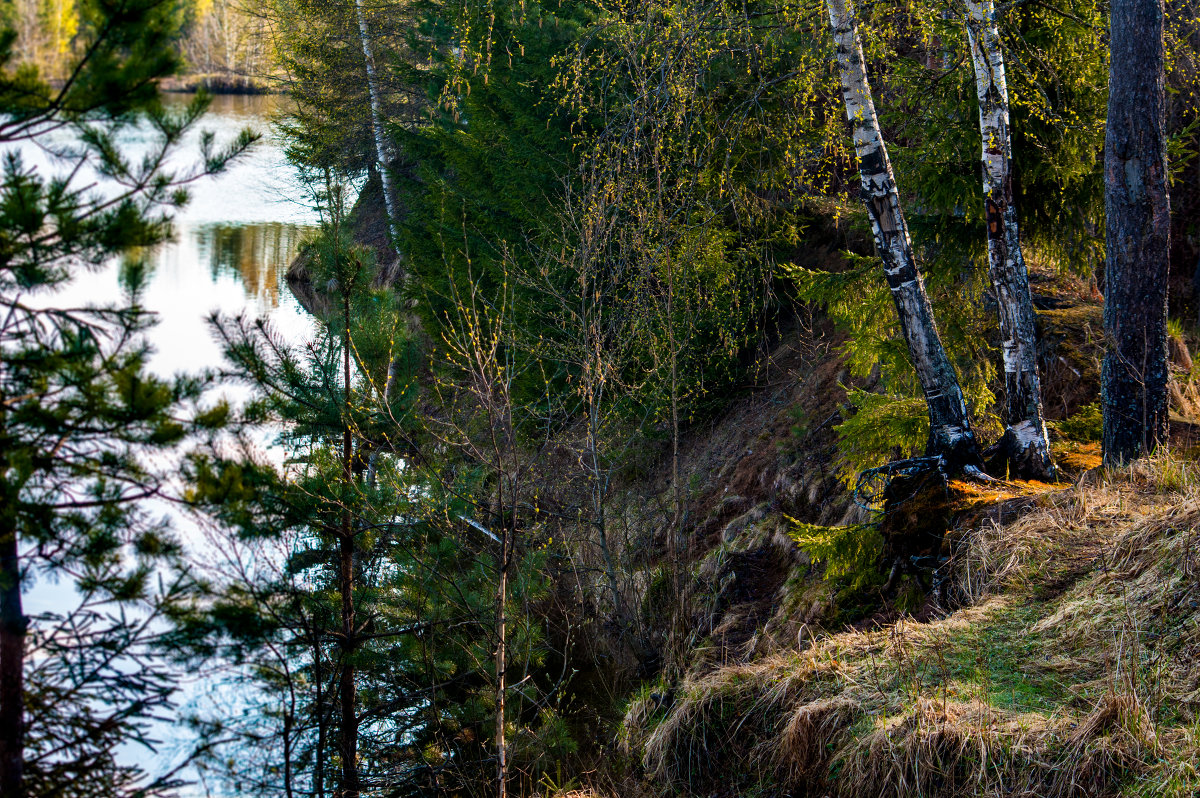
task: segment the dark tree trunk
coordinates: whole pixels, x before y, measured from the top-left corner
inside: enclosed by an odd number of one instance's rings
[[[915,259],[894,176],[873,103],[857,26],[857,19],[850,0],[827,0],[846,112],[853,127],[853,138],[860,169],[862,196],[908,350],[923,391],[930,415],[929,455],[942,455],[951,469],[981,465],[976,439],[970,425],[964,398],[953,367],[948,358],[935,325],[931,308]]]
[[[1166,155],[1163,28],[1164,0],[1112,0],[1110,34],[1110,88],[1105,149],[1106,246],[1104,324],[1109,347],[1102,368],[1103,447],[1105,464],[1121,464],[1149,452],[1167,440],[1168,418],[1167,302],[1170,222]]]
[[[20,565],[15,524],[8,517],[0,530],[0,796],[7,798],[19,798],[24,794],[22,784],[24,733],[24,696],[23,689],[24,645],[27,623],[23,612],[20,579]],[[9,515],[8,508],[0,508],[0,512]]]
[[[338,793],[339,798],[356,798],[360,793],[357,752],[358,730],[356,707],[356,677],[354,660],[357,644],[353,598],[354,550],[354,540],[352,535],[346,533],[340,540],[339,567],[339,589],[342,594],[342,659],[339,681],[340,727],[341,788]]]
[[[338,585],[341,601],[341,667],[339,679],[340,728],[339,745],[342,772],[339,798],[358,798],[360,792],[357,751],[358,743],[358,722],[356,708],[356,688],[355,657],[359,643],[356,625],[354,596],[355,578],[355,540],[353,518],[349,506],[342,509],[341,527],[339,536]],[[345,413],[349,414],[351,405],[351,314],[347,286],[343,291],[343,321],[345,325],[342,346]],[[342,481],[348,497],[354,480],[354,446],[351,419],[347,416],[344,420],[342,448]]]
[[[497,613],[496,626],[497,642],[495,666],[496,692],[496,712],[495,716],[497,760],[497,798],[508,798],[508,775],[507,746],[505,722],[506,718],[507,662],[507,626],[506,607],[512,537],[507,521],[503,527],[499,576],[496,595]]]
[[[325,798],[325,762],[327,745],[328,713],[326,708],[325,677],[322,668],[322,649],[320,635],[316,627],[314,617],[314,625],[311,631],[313,654],[313,698],[315,711],[316,733],[316,743],[313,764],[313,794],[318,798]]]

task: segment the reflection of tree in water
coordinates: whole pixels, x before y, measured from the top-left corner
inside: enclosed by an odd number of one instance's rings
[[[226,274],[234,274],[242,281],[247,297],[255,299],[261,310],[272,310],[280,304],[279,291],[288,265],[295,256],[308,227],[280,222],[237,225],[216,224],[203,226],[197,231],[199,255],[202,261],[207,259],[213,278]]]

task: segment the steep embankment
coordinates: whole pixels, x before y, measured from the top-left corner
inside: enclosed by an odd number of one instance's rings
[[[836,629],[848,622],[895,617],[897,606],[917,609],[922,596],[880,596],[884,573],[868,586],[857,573],[843,573],[827,579],[826,560],[840,547],[845,558],[859,556],[864,562],[844,564],[843,571],[867,564],[873,554],[869,541],[827,540],[822,547],[810,539],[818,528],[849,528],[876,520],[852,500],[840,462],[837,427],[852,411],[847,402],[847,387],[877,390],[876,380],[852,380],[841,356],[844,339],[817,309],[801,308],[774,347],[760,358],[754,382],[720,414],[685,431],[680,446],[680,482],[683,487],[683,598],[675,603],[685,609],[686,622],[672,630],[663,622],[670,609],[645,620],[668,683],[682,673],[700,673],[716,665],[745,662],[796,642],[797,635],[814,626]],[[1100,306],[1084,287],[1064,278],[1047,276],[1038,282],[1048,417],[1064,427],[1054,432],[1056,456],[1068,481],[1098,464],[1098,417],[1092,404],[1098,392],[1100,355]],[[664,449],[642,477],[626,481],[617,491],[637,527],[654,530],[654,556],[643,558],[644,585],[657,573],[663,591],[662,568],[669,568],[665,535],[671,524],[672,491],[670,451]],[[968,489],[939,508],[954,524],[966,524],[986,514]],[[1044,491],[1049,486],[1012,486],[1006,495]],[[655,595],[653,585],[642,589],[652,606]]]
[[[1193,795],[1200,785],[1196,719],[1200,704],[1200,517],[1200,481],[1192,467],[1164,458],[1093,482],[1045,494],[1026,515],[1008,523],[986,522],[964,534],[952,558],[952,580],[962,608],[923,622],[907,619],[866,629],[817,634],[761,660],[693,675],[680,684],[669,708],[647,695],[633,702],[625,718],[625,746],[645,766],[644,786],[699,795],[769,794],[866,796],[965,795],[1095,796],[1108,794]]]
[[[1073,481],[1099,464],[1098,378],[1102,331],[1099,297],[1088,286],[1054,274],[1035,275],[1046,408],[1065,484],[954,484],[937,509],[950,532],[940,544],[938,570],[886,585],[869,514],[853,502],[840,471],[837,426],[849,415],[846,387],[877,390],[875,380],[854,381],[843,366],[842,337],[815,307],[781,311],[775,340],[763,345],[744,387],[721,411],[681,431],[677,479],[669,433],[645,440],[623,453],[606,500],[607,544],[618,591],[630,617],[620,619],[593,539],[571,537],[575,578],[557,585],[564,611],[550,637],[572,678],[572,698],[564,706],[581,740],[619,738],[620,757],[602,742],[566,766],[604,795],[840,795],[854,798],[884,795],[1098,795],[1121,790],[1186,795],[1195,784],[1195,712],[1200,685],[1187,674],[1200,637],[1200,535],[1191,543],[1200,515],[1200,481],[1174,460],[1072,486]],[[585,507],[588,488],[575,465],[579,446],[565,435],[539,455],[537,495],[549,507]],[[1184,453],[1194,444],[1189,418],[1200,405],[1186,345],[1175,339],[1174,449]],[[361,203],[353,221],[357,237],[386,255],[383,217]],[[317,303],[301,259],[288,274],[294,289]],[[907,506],[892,521],[893,526],[925,524],[924,507]],[[808,253],[827,266],[846,242]],[[674,565],[667,535],[680,530]]]
[[[624,761],[601,794],[916,796],[920,795],[1015,795],[1194,794],[1200,678],[1188,674],[1200,637],[1200,483],[1190,465],[1169,459],[1100,480],[1098,389],[1102,334],[1099,297],[1083,285],[1049,274],[1036,279],[1047,412],[1064,484],[954,484],[937,510],[948,530],[939,553],[950,561],[900,590],[855,574],[876,552],[865,513],[855,506],[838,475],[836,426],[847,412],[839,336],[815,315],[805,316],[763,363],[769,377],[703,429],[690,429],[681,448],[681,478],[689,487],[685,528],[687,547],[683,629],[661,631],[661,676],[630,701],[619,731]],[[1186,344],[1173,337],[1173,450],[1186,458],[1195,446],[1195,385]],[[662,463],[653,502],[639,496],[642,507],[666,506],[670,484]],[[805,538],[804,524],[847,529],[836,541]],[[892,525],[921,524],[922,508],[904,507]]]

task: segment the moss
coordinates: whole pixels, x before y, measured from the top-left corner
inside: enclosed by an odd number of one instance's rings
[[[1043,386],[1043,403],[1048,419],[1063,419],[1073,414],[1082,406],[1093,401],[1099,392],[1100,365],[1103,353],[1103,311],[1099,303],[1086,302],[1055,309],[1038,311],[1044,373]]]
[[[915,613],[925,601],[926,595],[925,589],[916,579],[905,576],[900,585],[893,603],[896,609],[905,614]]]
[[[931,652],[939,667],[944,667],[941,685],[953,684],[992,706],[1016,712],[1036,711],[1050,712],[1073,698],[1058,670],[1046,667],[1042,639],[1030,631],[1036,623],[1046,616],[1048,604],[1031,601],[1004,607],[962,631],[947,638],[943,649]]]

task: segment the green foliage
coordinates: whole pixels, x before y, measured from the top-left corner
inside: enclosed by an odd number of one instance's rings
[[[797,120],[814,118],[797,98],[813,96],[812,78],[821,72],[806,27],[793,34],[777,23],[798,21],[776,8],[761,12],[771,22],[756,28],[747,16],[758,12],[731,4],[694,7],[650,0],[600,8],[578,43],[560,59],[557,83],[565,108],[593,123],[579,135],[580,183],[561,217],[563,262],[571,264],[563,278],[588,275],[620,327],[604,329],[601,337],[623,349],[617,371],[635,409],[670,432],[719,406],[742,376],[764,321],[771,314],[771,268],[775,248],[796,243],[786,232],[788,210],[762,201],[762,196],[803,190],[799,177],[812,165],[778,146],[791,139],[812,146],[825,132],[808,130]]]
[[[250,665],[242,684],[252,708],[236,722],[217,713],[194,718],[203,733],[229,740],[204,760],[210,777],[226,784],[270,782],[280,760],[290,763],[295,785],[332,790],[345,782],[337,768],[319,766],[336,755],[342,734],[339,679],[353,666],[359,773],[398,796],[460,791],[487,778],[494,717],[495,589],[500,552],[489,535],[505,521],[487,512],[493,488],[489,471],[463,463],[428,462],[415,445],[427,435],[415,421],[418,361],[396,293],[375,289],[372,259],[334,223],[307,246],[314,280],[330,287],[315,339],[299,348],[277,339],[265,325],[244,319],[215,319],[230,365],[227,376],[248,382],[255,391],[244,424],[275,423],[288,456],[285,470],[258,461],[248,452],[230,454],[227,443],[194,453],[189,461],[190,502],[222,525],[229,561],[202,600],[176,617],[173,638],[188,661],[226,660]],[[507,605],[509,657],[537,676],[547,665],[543,630],[526,608],[546,598],[548,546],[528,545],[514,554]],[[515,758],[538,770],[576,746],[562,718],[548,707],[553,685],[532,677],[511,690],[508,702]],[[347,599],[357,630],[346,636]],[[281,691],[293,697],[286,709],[276,709]],[[247,571],[232,566],[247,560],[264,563]]]
[[[1081,442],[1100,442],[1102,438],[1103,424],[1102,413],[1099,401],[1084,405],[1068,418],[1053,423],[1054,428],[1063,436],[1069,440]]]
[[[551,63],[577,35],[583,9],[577,4],[515,4],[495,10],[495,23],[485,32],[472,29],[463,34],[461,8],[431,4],[421,21],[432,37],[405,62],[429,100],[429,124],[394,131],[410,167],[397,174],[399,201],[408,210],[401,221],[399,245],[412,278],[407,288],[425,328],[431,332],[436,346],[442,331],[456,324],[459,302],[475,293],[487,297],[507,296],[511,330],[521,330],[526,340],[504,342],[520,378],[515,386],[518,404],[542,396],[547,378],[561,385],[563,365],[544,363],[537,338],[546,329],[535,320],[546,311],[544,294],[530,286],[524,276],[535,272],[539,248],[561,202],[576,158],[572,151],[571,118],[558,110],[549,87],[555,74]],[[472,55],[455,58],[449,45],[467,36],[461,46]],[[490,53],[480,52],[484,36],[491,38]],[[431,71],[418,69],[426,58],[436,65]]]
[[[1024,4],[1003,8],[997,16],[1004,49],[1014,156],[1014,192],[1027,259],[1088,275],[1103,253],[1103,207],[1101,161],[1106,110],[1107,43],[1103,35],[1108,7],[1093,0],[1076,0],[1056,10]],[[873,59],[882,69],[872,80],[890,99],[878,106],[901,191],[911,197],[906,209],[915,244],[931,280],[937,272],[957,273],[960,280],[973,280],[962,274],[964,261],[981,264],[984,245],[977,99],[967,41],[960,14],[947,14],[936,4],[906,2],[864,8],[864,27]],[[978,265],[973,279],[983,278]]]
[[[825,577],[843,585],[847,592],[858,592],[880,581],[879,565],[883,549],[883,539],[877,527],[870,525],[859,525],[828,527],[809,524],[790,519],[792,524],[789,535],[814,561],[825,565]]]
[[[330,169],[356,177],[376,168],[371,109],[361,35],[354,2],[328,3],[317,0],[271,0],[266,6],[277,28],[274,37],[279,65],[286,74],[285,84],[292,104],[281,125],[286,137],[288,155],[294,162],[312,170]],[[420,111],[412,87],[394,64],[413,26],[412,4],[374,1],[361,3],[376,67],[377,93],[385,117],[400,122],[413,120]]]
[[[885,387],[909,393],[918,390],[903,340],[896,333],[898,326],[894,306],[886,286],[879,274],[881,268],[877,258],[848,254],[849,268],[839,272],[812,270],[797,266],[788,267],[788,273],[796,282],[799,295],[821,305],[829,315],[848,335],[843,350],[851,376],[868,379],[877,371]]]
[[[175,29],[174,6],[153,0],[79,2],[79,25],[71,80],[52,88],[29,66],[13,67],[14,49],[23,46],[11,29],[0,36],[0,144],[28,141],[45,147],[48,133],[71,134],[73,141],[55,175],[25,167],[15,149],[6,153],[0,174],[0,465],[0,627],[4,638],[0,660],[4,744],[24,758],[23,788],[28,795],[159,795],[173,787],[173,777],[156,777],[128,751],[154,749],[149,722],[169,706],[175,685],[159,648],[162,621],[193,593],[197,585],[182,560],[182,546],[150,500],[166,488],[178,446],[193,436],[207,439],[225,424],[221,409],[196,410],[208,381],[201,377],[161,378],[147,371],[153,318],[140,304],[147,271],[137,251],[164,241],[171,234],[170,213],[185,203],[188,182],[221,169],[255,140],[248,132],[218,151],[210,137],[202,137],[198,164],[173,171],[166,166],[206,109],[204,96],[177,113],[163,110],[154,83],[179,63],[169,47]],[[84,270],[103,268],[122,258],[120,303],[64,302],[60,296]],[[23,595],[35,583],[62,585],[55,611],[23,616]],[[132,155],[119,138],[136,128],[144,150]],[[92,189],[97,176],[111,179],[106,195]]]
[[[789,426],[788,431],[789,436],[795,441],[800,441],[806,437],[812,424],[812,420],[802,406],[798,404],[788,408],[788,415],[793,423]],[[781,441],[780,446],[785,445]]]
[[[902,458],[922,452],[928,436],[928,415],[903,339],[899,336],[895,308],[880,273],[879,259],[846,253],[850,266],[840,272],[820,272],[793,266],[787,272],[794,278],[800,295],[823,306],[829,316],[847,335],[842,350],[850,375],[874,388],[870,390],[847,385],[852,413],[836,428],[839,433],[840,478],[851,485],[862,470],[880,465],[898,453]],[[942,337],[955,364],[976,429],[986,434],[997,434],[1000,427],[991,386],[996,373],[986,338],[983,314],[973,304],[951,299],[950,292],[930,282]]]
[[[741,6],[721,5],[700,9],[646,1],[625,7],[522,5],[489,13],[482,28],[470,14],[433,6],[422,29],[428,31],[430,125],[396,130],[397,141],[414,167],[400,178],[405,209],[401,245],[414,278],[407,286],[428,331],[445,327],[458,298],[476,290],[486,297],[511,292],[513,338],[508,344],[521,379],[515,385],[518,402],[568,415],[601,367],[608,382],[605,410],[661,430],[684,424],[716,407],[741,377],[769,308],[773,249],[795,245],[788,212],[761,201],[764,194],[809,191],[798,175],[817,181],[829,115],[811,106],[827,77],[809,33],[822,18],[772,11],[789,24],[803,20],[803,31],[754,26]],[[602,364],[589,361],[590,335],[606,343]],[[787,148],[801,146],[818,153],[816,162]],[[672,90],[653,89],[660,76]],[[744,97],[757,92],[757,103],[746,106]]]
[[[223,442],[196,453],[189,462],[190,500],[219,523],[232,557],[202,599],[175,616],[175,639],[193,662],[219,656],[243,666],[252,710],[242,719],[198,718],[206,734],[238,740],[236,755],[218,747],[206,765],[242,792],[276,790],[282,760],[299,793],[350,790],[335,769],[341,757],[340,677],[351,673],[362,772],[390,795],[471,794],[494,773],[497,533],[516,539],[508,601],[510,667],[528,678],[512,679],[503,727],[525,786],[565,787],[559,764],[580,752],[566,693],[567,654],[551,650],[552,616],[569,590],[573,607],[594,588],[549,532],[557,515],[603,519],[610,475],[661,476],[634,456],[728,402],[781,324],[776,283],[824,310],[843,334],[851,410],[838,428],[842,479],[926,445],[928,418],[877,260],[858,251],[828,270],[780,265],[821,260],[863,221],[850,202],[857,185],[822,2],[689,4],[669,1],[364,4],[401,210],[395,241],[405,275],[396,292],[373,289],[378,276],[370,252],[350,245],[338,206],[323,208],[331,224],[305,248],[313,285],[324,288],[316,340],[290,348],[260,322],[217,320],[231,366],[223,376],[251,384],[256,397],[240,412],[221,405],[200,412],[190,426],[168,417],[146,427],[143,444],[166,447],[192,431],[276,424],[288,459],[279,469]],[[939,326],[982,438],[999,433],[992,388],[997,380],[986,282],[974,85],[959,16],[936,4],[905,2],[862,6],[867,56],[918,255]],[[1016,3],[1001,9],[1013,109],[1018,205],[1030,260],[1085,274],[1099,256],[1105,8],[1090,0],[1069,0],[1063,7]],[[285,121],[292,161],[328,180],[318,196],[335,198],[334,173],[352,182],[378,169],[356,6],[273,0],[296,109]],[[817,527],[796,522],[793,535],[849,603],[879,584],[882,538],[875,527]],[[0,258],[49,218],[72,236],[74,207],[13,163],[12,239],[0,240]],[[640,596],[642,620],[667,629],[678,610],[678,576],[660,563]],[[159,240],[166,224],[135,203],[98,226],[127,244]],[[168,402],[170,389],[135,379],[113,379],[109,393],[133,419]],[[55,279],[55,263],[14,262],[14,286]],[[137,175],[99,134],[87,140],[112,174]],[[126,545],[144,558],[172,549],[169,537],[149,530]],[[103,537],[81,547],[80,561],[112,564],[116,549]],[[116,598],[139,595],[145,575],[132,574],[109,589]],[[37,76],[20,72],[2,96],[25,97]],[[1092,416],[1063,422],[1070,435],[1091,435]],[[144,187],[155,203],[171,200],[169,185]],[[156,112],[152,122],[168,137],[177,123]],[[797,413],[791,435],[801,438],[812,421]]]
[[[142,110],[157,101],[156,79],[176,73],[182,63],[174,46],[181,19],[179,5],[158,0],[78,0],[56,5],[73,19],[76,30],[67,42],[59,42],[47,59],[40,59],[37,41],[17,41],[17,23],[33,21],[0,17],[0,60],[5,68],[0,80],[0,106],[14,117],[5,125],[8,135],[19,129],[23,136],[36,134],[28,125],[48,121],[48,114],[69,118],[98,115],[115,116]],[[38,26],[21,26],[24,33],[38,34]],[[37,60],[42,60],[50,74],[39,74]],[[57,81],[55,87],[46,82],[50,79]]]
[[[923,398],[898,398],[851,388],[848,393],[854,412],[835,428],[839,435],[839,476],[848,487],[853,486],[861,472],[881,465],[898,454],[901,458],[919,455],[927,442],[929,422],[927,409]]]

